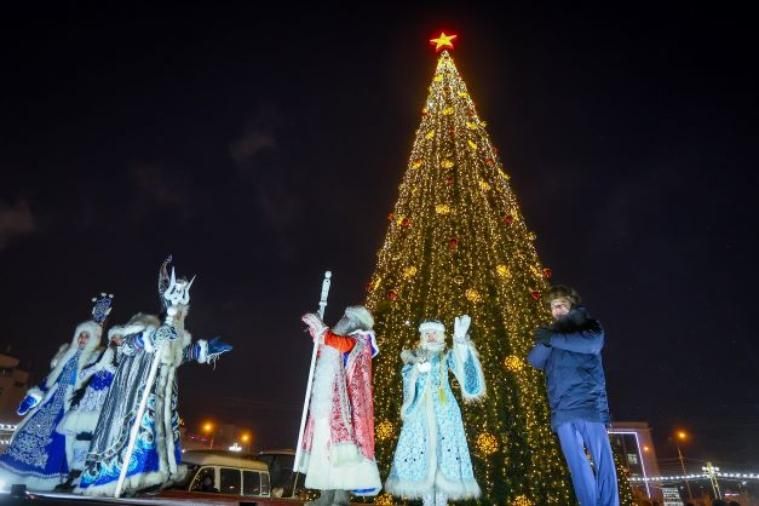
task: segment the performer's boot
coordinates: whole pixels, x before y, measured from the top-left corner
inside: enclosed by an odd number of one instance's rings
[[[81,470],[71,470],[68,475],[66,481],[57,485],[54,490],[57,491],[65,492],[73,490],[76,486],[76,481],[81,474]]]
[[[435,496],[435,506],[447,506],[448,502],[447,501],[447,496],[444,492],[436,491]]]
[[[348,491],[344,490],[336,490],[334,494],[333,503],[332,501],[332,506],[350,506],[350,496]]]
[[[317,500],[308,502],[303,505],[305,506],[332,506],[333,500],[335,494],[335,490],[320,490],[320,496]]]
[[[422,500],[423,506],[435,506],[435,494],[434,489],[423,495]]]

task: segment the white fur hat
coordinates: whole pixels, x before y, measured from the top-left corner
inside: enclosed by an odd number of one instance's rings
[[[75,330],[71,343],[72,347],[74,348],[78,347],[78,337],[80,333],[85,332],[89,334],[89,339],[86,344],[84,350],[93,350],[100,345],[103,328],[93,320],[89,320],[78,325]]]
[[[356,323],[364,330],[371,330],[374,324],[374,320],[370,312],[363,306],[348,306],[345,311],[345,315],[352,321]]]
[[[445,333],[445,327],[443,323],[437,320],[426,320],[420,324],[418,329],[420,333],[431,330],[436,331],[441,333]]]

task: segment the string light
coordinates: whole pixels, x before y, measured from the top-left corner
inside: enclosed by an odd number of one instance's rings
[[[528,229],[506,173],[468,91],[448,51],[441,52],[412,147],[408,165],[368,289],[366,303],[375,316],[375,327],[382,352],[374,362],[375,414],[377,421],[377,456],[383,475],[388,474],[400,427],[400,409],[403,397],[399,355],[402,349],[414,347],[418,338],[416,327],[424,318],[438,318],[450,326],[455,316],[466,313],[472,316],[471,338],[478,348],[489,392],[484,402],[468,404],[460,403],[472,454],[475,474],[483,492],[480,504],[566,505],[574,502],[567,470],[551,428],[543,374],[522,363],[532,345],[533,329],[551,321],[546,306],[531,293],[547,291],[547,279],[533,243],[535,235]],[[392,504],[392,500],[380,495],[381,504]],[[410,220],[411,226],[404,227],[399,217]],[[513,369],[519,373],[505,374],[504,367]],[[408,266],[417,268],[410,276]],[[385,422],[396,424],[389,430]]]
[[[697,480],[701,479],[708,480],[711,476],[707,473],[696,473],[692,474],[682,475],[660,476],[638,477],[631,477],[628,479],[632,482],[663,482],[682,481],[686,479],[691,480]],[[720,472],[718,471],[714,473],[718,478],[737,479],[750,479],[759,480],[759,473],[735,472]]]

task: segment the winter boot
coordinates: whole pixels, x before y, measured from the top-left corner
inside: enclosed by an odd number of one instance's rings
[[[54,490],[60,492],[69,492],[73,490],[76,486],[76,481],[81,474],[81,470],[71,470],[68,475],[66,481],[57,485]]]

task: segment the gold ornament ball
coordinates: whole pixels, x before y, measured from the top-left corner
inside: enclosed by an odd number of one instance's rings
[[[385,440],[389,438],[393,435],[394,429],[393,423],[387,420],[384,420],[377,425],[375,431],[377,438],[381,440]]]
[[[524,367],[524,363],[521,358],[515,355],[508,355],[504,360],[504,366],[508,371],[516,373],[521,372]]]
[[[502,264],[498,264],[496,268],[496,272],[499,277],[505,279],[510,279],[511,277],[511,273],[509,269],[506,265]]]
[[[378,506],[393,506],[394,503],[391,495],[386,493],[384,493],[380,495],[375,499],[374,504]]]
[[[403,277],[408,280],[414,277],[418,271],[417,267],[415,266],[409,266],[404,268],[403,273]]]
[[[450,213],[450,207],[446,204],[437,204],[435,208],[436,213],[442,215],[446,215]]]
[[[516,497],[512,503],[512,506],[533,506],[533,502],[524,495],[519,495],[521,496]]]
[[[488,456],[493,454],[498,451],[498,444],[497,440],[495,436],[487,432],[482,432],[477,438],[476,444],[479,451],[484,455]]]
[[[450,160],[446,159],[441,163],[441,167],[445,169],[449,169],[453,167],[454,165],[454,163]]]
[[[482,179],[479,183],[480,189],[484,191],[489,191],[491,188],[490,184],[483,180]]]
[[[465,293],[465,297],[471,302],[476,303],[481,302],[482,298],[480,294],[476,289],[472,288],[468,289],[467,289]]]

